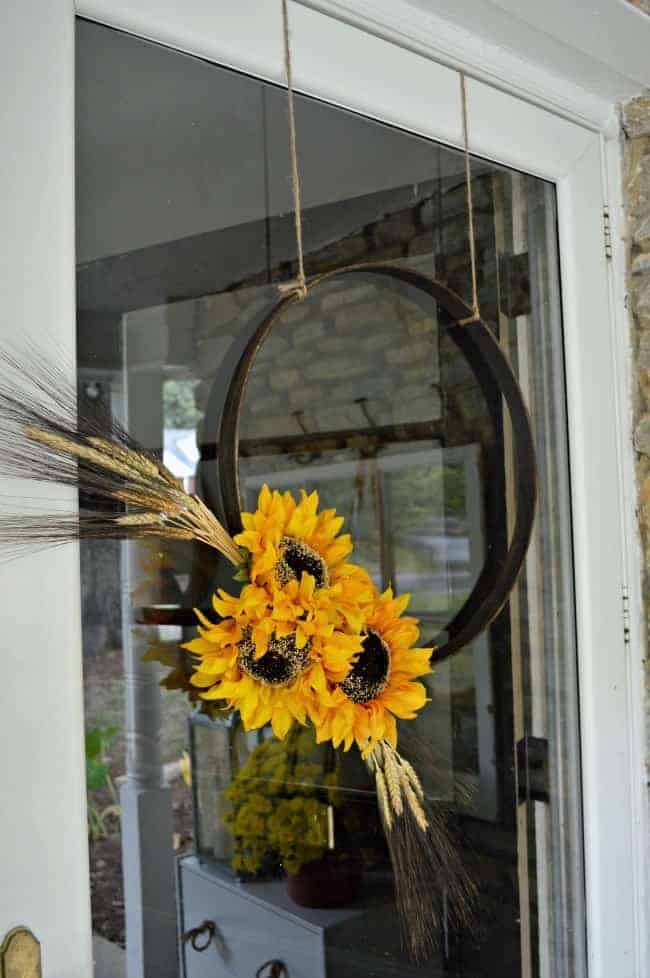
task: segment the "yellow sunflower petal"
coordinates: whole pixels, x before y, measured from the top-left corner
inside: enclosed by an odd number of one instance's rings
[[[353,548],[351,538],[348,534],[338,538],[338,539],[328,547],[324,555],[328,563],[335,564],[345,559],[352,552]]]
[[[209,628],[213,627],[213,623],[209,621],[199,608],[194,608],[193,611],[199,621],[204,627]]]
[[[299,593],[301,600],[308,603],[313,597],[316,586],[316,580],[312,575],[306,572],[303,572],[300,579]]]
[[[274,710],[271,718],[271,722],[274,734],[280,740],[284,739],[289,731],[293,723],[293,718],[288,709],[284,708]]]
[[[388,741],[393,748],[397,748],[397,726],[395,718],[391,713],[385,711],[384,718],[384,739]]]
[[[262,548],[261,534],[257,531],[252,529],[248,529],[234,536],[234,542],[239,546],[244,548],[254,555],[260,552]]]
[[[190,678],[191,685],[200,688],[207,688],[215,685],[216,679],[214,675],[207,674],[201,671],[196,671]]]
[[[272,503],[272,494],[267,484],[264,484],[261,489],[259,494],[257,508],[264,513],[268,513]]]
[[[420,682],[410,682],[400,687],[387,690],[381,697],[383,705],[399,718],[407,719],[412,717],[416,711],[422,708],[427,700],[427,694],[426,687]]]
[[[203,638],[197,638],[182,644],[181,647],[182,648],[193,653],[201,654],[214,652],[214,643],[212,643]]]

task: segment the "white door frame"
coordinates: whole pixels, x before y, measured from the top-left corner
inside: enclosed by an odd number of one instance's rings
[[[620,156],[615,125],[611,131],[540,108],[510,93],[507,74],[497,87],[473,78],[467,83],[472,151],[556,182],[558,192],[575,543],[590,978],[642,978],[646,973],[646,826],[640,565],[636,533],[623,249],[620,243]],[[76,0],[5,0],[0,7],[0,222],[1,344],[30,335],[42,346],[74,347],[74,17],[77,13],[272,81],[283,82],[279,0]],[[26,922],[43,941],[45,978],[89,978],[91,967],[82,731],[83,725],[78,565],[74,547],[1,568],[3,681],[0,696],[0,737],[5,745],[5,802],[0,818],[0,853],[4,882],[0,898],[0,931]],[[453,146],[461,146],[459,80],[456,70],[293,0],[291,7],[296,87],[302,91]],[[607,199],[613,214],[614,259],[606,261],[601,210]],[[624,640],[624,594],[629,602],[629,638]]]

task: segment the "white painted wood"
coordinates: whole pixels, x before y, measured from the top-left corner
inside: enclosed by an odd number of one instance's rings
[[[592,71],[595,76],[598,63],[601,77],[605,74],[602,69],[606,67],[621,77],[635,81],[639,87],[650,84],[650,63],[648,57],[648,46],[650,39],[650,20],[625,0],[574,0],[569,5],[563,0],[545,0],[544,4],[524,3],[519,0],[488,0],[487,6],[491,13],[502,13],[514,23],[524,24],[539,36],[557,39],[570,50],[582,53],[595,64]],[[437,0],[414,0],[418,5],[439,7]],[[510,30],[514,34],[515,28],[511,26]]]
[[[650,84],[650,60],[646,54],[650,45],[650,18],[624,0],[575,0],[570,4],[557,0],[541,4],[514,0],[300,0],[306,4],[382,36],[395,39],[453,67],[463,66],[476,78],[576,119],[596,123],[607,116],[608,106],[638,93]]]
[[[542,109],[533,108],[528,104],[482,82],[467,80],[468,124],[471,151],[544,178],[555,180],[572,171],[576,161],[593,141],[593,133]]]
[[[44,978],[87,978],[92,972],[85,795],[78,552],[72,547],[0,566],[0,656],[3,668],[0,689],[0,741],[2,745],[2,805],[0,809],[0,933],[17,924],[29,925],[42,944]],[[4,0],[0,7],[0,131],[3,150],[0,159],[0,258],[0,344],[23,347],[27,336],[49,353],[55,345],[74,350],[74,223],[73,10],[68,0]],[[34,486],[4,485],[2,492],[35,496]],[[71,494],[49,490],[47,496],[72,503]]]
[[[600,127],[609,114],[612,102],[638,92],[639,84],[544,32],[537,31],[520,18],[506,14],[489,0],[341,0],[299,0],[305,4],[454,68],[463,68],[471,76],[537,105],[592,127]]]
[[[641,775],[632,746],[636,721],[630,710],[628,657],[639,660],[640,648],[625,648],[621,597],[626,577],[620,514],[626,505],[618,457],[628,426],[620,416],[613,359],[621,341],[611,307],[603,240],[601,146],[595,137],[572,171],[558,182],[560,250],[562,268],[573,506],[583,771],[586,891],[589,935],[588,953],[590,978],[641,976],[636,878],[638,800],[635,786]]]
[[[633,493],[629,476],[629,414],[626,395],[624,332],[613,313],[620,308],[620,284],[609,292],[602,240],[603,171],[599,137],[588,128],[604,128],[612,113],[606,97],[539,71],[485,44],[487,71],[479,73],[482,38],[475,35],[465,57],[453,24],[434,46],[427,22],[420,42],[416,17],[394,32],[402,47],[376,35],[390,28],[358,30],[307,7],[291,3],[297,86],[306,92],[455,146],[461,145],[457,73],[424,57],[435,50],[446,64],[460,65],[482,79],[469,85],[472,144],[476,152],[558,182],[574,507],[583,744],[590,978],[641,978],[646,914],[642,863],[641,704],[635,685],[640,675],[642,637],[636,619],[630,646],[623,643],[621,587],[637,588],[637,564],[626,555],[620,517],[633,527]],[[0,896],[0,926],[25,919],[43,941],[46,978],[87,978],[91,974],[84,823],[78,582],[76,554],[70,551],[31,559],[1,572],[4,592],[2,643],[5,662],[0,729],[5,745],[22,745],[6,752],[7,801],[1,814],[0,857],[4,878],[16,881]],[[72,0],[4,0],[0,13],[3,145],[0,196],[3,336],[27,329],[46,343],[73,338],[73,223]],[[257,0],[222,5],[205,0],[78,0],[79,13],[274,81],[282,80],[279,5]],[[633,599],[634,616],[641,610],[637,590]],[[560,116],[533,106],[533,101],[558,111]],[[569,123],[561,115],[579,118],[585,125]],[[405,7],[392,0],[397,16]],[[509,87],[527,100],[505,93]]]

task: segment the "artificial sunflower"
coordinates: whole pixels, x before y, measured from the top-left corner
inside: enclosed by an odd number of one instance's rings
[[[345,561],[353,549],[350,534],[339,535],[344,521],[333,508],[318,512],[319,498],[316,490],[308,495],[303,489],[299,503],[290,492],[272,491],[265,484],[259,494],[257,510],[253,513],[241,513],[244,530],[234,538],[235,543],[250,554],[249,578],[252,583],[281,587],[292,580],[300,581],[302,574],[307,573],[313,577],[317,589],[329,587],[345,576]]]
[[[385,741],[395,749],[397,742],[397,719],[413,719],[427,701],[426,687],[415,679],[431,672],[431,649],[413,647],[419,636],[418,620],[408,617],[401,617],[409,602],[409,594],[396,598],[390,588],[377,596],[367,612],[361,652],[354,660],[346,677],[336,685],[328,697],[320,699],[313,717],[319,742],[331,739],[335,748],[342,744],[347,751],[355,741],[364,757],[368,757],[379,743]]]
[[[246,729],[256,729],[270,722],[277,737],[284,737],[294,722],[305,723],[315,712],[317,703],[333,684],[344,680],[361,648],[361,635],[347,629],[329,594],[317,590],[312,575],[303,573],[300,582],[291,581],[283,588],[271,590],[250,583],[237,598],[222,591],[213,599],[213,606],[223,619],[215,623],[200,615],[199,637],[183,646],[195,657],[195,670],[190,681],[204,701],[222,701],[227,709],[239,711]]]

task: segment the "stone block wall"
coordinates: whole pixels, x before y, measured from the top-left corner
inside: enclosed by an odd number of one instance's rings
[[[650,620],[648,609],[650,605],[650,96],[642,96],[627,104],[623,109],[624,153],[624,198],[627,221],[627,263],[629,308],[632,326],[632,336],[635,376],[634,401],[634,442],[638,488],[638,514],[643,556],[643,594],[646,611],[646,629]],[[646,701],[650,705],[650,658],[646,656]],[[650,707],[648,712],[648,760],[650,765]]]
[[[429,321],[435,306],[417,309],[407,290],[352,278],[326,284],[305,302],[288,310],[260,351],[248,380],[241,421],[241,438],[253,442],[299,435],[303,432],[325,432],[433,421],[441,417],[439,362],[445,361],[445,380],[456,395],[447,410],[448,419],[458,415],[466,439],[468,427],[479,430],[485,425],[485,405],[474,403],[476,382],[462,359],[437,348],[437,334]],[[335,257],[329,244],[306,254],[308,275],[357,261],[402,261],[431,275],[434,271],[461,295],[471,294],[464,184],[459,180],[445,190],[436,208],[426,193],[416,205],[390,212],[336,243]],[[274,286],[254,281],[241,283],[236,290],[195,300],[196,358],[191,371],[201,379],[196,393],[199,410],[206,411],[216,386],[227,384],[236,360],[235,352],[276,294]],[[475,179],[474,192],[481,306],[489,320],[497,317],[497,281],[492,176],[488,174]],[[295,269],[276,269],[286,277]],[[448,443],[454,442],[452,432],[446,431]]]

